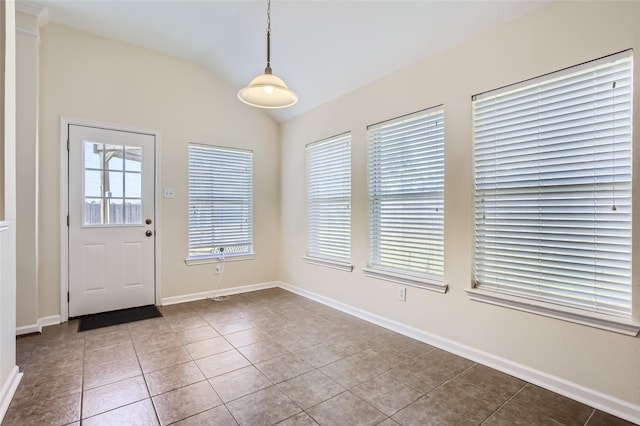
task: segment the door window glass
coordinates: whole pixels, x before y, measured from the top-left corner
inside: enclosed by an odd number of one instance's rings
[[[83,141],[84,161],[84,225],[107,225],[142,224],[142,199],[141,195],[142,177],[142,147],[105,144],[88,141]]]

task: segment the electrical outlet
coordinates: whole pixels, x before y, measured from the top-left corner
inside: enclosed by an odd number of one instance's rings
[[[406,287],[398,287],[398,291],[397,296],[398,300],[405,301],[406,301]]]

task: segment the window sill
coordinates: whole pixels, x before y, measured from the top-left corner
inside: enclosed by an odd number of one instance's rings
[[[442,293],[447,293],[448,287],[444,282],[431,279],[424,276],[418,275],[401,274],[397,272],[371,268],[362,268],[362,270],[366,276],[373,278],[389,281]]]
[[[250,260],[255,259],[255,252],[250,254],[237,255],[219,256],[205,256],[197,257],[185,258],[185,262],[187,266],[199,265],[204,264],[217,263],[222,261],[227,262]]]
[[[579,310],[534,300],[497,293],[476,288],[465,290],[471,300],[482,302],[535,314],[597,328],[636,337],[640,331],[640,323],[632,321]]]
[[[307,256],[303,256],[304,262],[312,264],[327,267],[344,271],[349,272],[353,272],[353,265],[347,262],[342,262],[312,257]]]

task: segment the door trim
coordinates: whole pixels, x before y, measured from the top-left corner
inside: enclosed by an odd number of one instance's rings
[[[59,176],[60,180],[59,197],[60,263],[60,322],[68,322],[69,314],[69,304],[67,300],[67,294],[69,290],[69,229],[67,225],[67,217],[69,208],[68,179],[68,154],[67,150],[68,126],[73,125],[102,128],[103,129],[153,135],[155,139],[154,147],[155,157],[154,165],[155,169],[154,183],[155,213],[155,227],[156,235],[161,235],[161,199],[160,178],[161,174],[160,167],[160,130],[76,118],[74,117],[60,116],[60,143],[59,147],[60,167]],[[154,267],[155,277],[155,305],[161,305],[161,273],[160,266],[161,246],[160,239],[156,237],[154,241],[154,249],[155,263]]]

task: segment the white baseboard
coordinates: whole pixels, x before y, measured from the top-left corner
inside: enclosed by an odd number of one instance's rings
[[[17,336],[34,333],[40,333],[43,327],[37,324],[31,324],[33,325],[21,326],[16,328],[16,336]]]
[[[56,325],[61,323],[61,319],[60,315],[52,315],[54,316],[43,317],[38,320],[38,324],[42,327],[53,325]]]
[[[24,373],[20,373],[18,367],[14,366],[5,382],[2,385],[0,389],[0,423],[2,422],[17,388]]]
[[[280,286],[280,282],[266,282],[264,283],[254,284],[228,288],[224,288],[217,291],[211,291],[195,293],[177,296],[162,298],[161,303],[162,306],[201,300],[216,296],[225,296],[272,288]]]
[[[335,300],[286,283],[280,282],[279,287],[383,327],[455,354],[503,372],[608,413],[640,425],[640,406],[628,402],[603,393],[529,367],[476,349],[456,342],[369,312]]]
[[[60,324],[61,320],[60,314],[46,317],[39,318],[36,324],[29,325],[25,326],[21,326],[16,328],[16,336],[27,334],[34,333],[42,333],[42,328],[46,326]]]
[[[221,289],[218,291],[210,291],[183,295],[163,298],[161,300],[161,305],[163,306],[194,301],[201,300],[215,296],[222,296],[238,294],[271,288],[279,287],[280,282],[267,282],[263,283],[234,287]],[[41,333],[44,326],[60,324],[61,320],[60,314],[46,317],[39,318],[37,324],[22,326],[16,328],[16,335],[21,335],[33,333]]]

